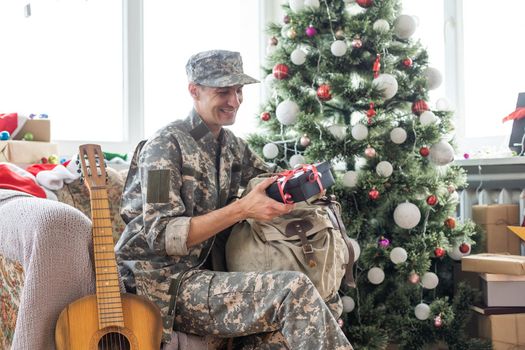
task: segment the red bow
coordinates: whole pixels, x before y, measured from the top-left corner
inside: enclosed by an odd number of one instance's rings
[[[521,119],[525,117],[525,107],[520,107],[515,110],[515,111],[511,113],[507,116],[503,118],[502,122],[505,122],[509,120],[516,120]]]
[[[299,166],[292,170],[286,170],[278,174],[277,185],[282,199],[284,203],[289,204],[294,203],[290,194],[284,192],[284,188],[287,182],[292,178],[305,172],[312,171],[308,178],[309,182],[317,182],[321,191],[323,191],[323,186],[317,169],[315,165],[303,164]]]

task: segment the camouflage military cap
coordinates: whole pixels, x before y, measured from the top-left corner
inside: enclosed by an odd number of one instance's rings
[[[211,50],[198,53],[190,57],[186,65],[186,70],[189,81],[195,83],[205,86],[212,87],[226,87],[230,86],[250,84],[259,82],[259,81],[245,74],[244,75],[241,55],[237,52],[222,50]]]

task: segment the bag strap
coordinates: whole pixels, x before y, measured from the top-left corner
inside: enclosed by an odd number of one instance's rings
[[[299,220],[295,220],[287,224],[285,228],[285,235],[288,237],[297,236],[300,238],[302,249],[309,266],[312,268],[318,265],[315,259],[313,247],[308,241],[306,233],[313,228],[313,224],[309,221],[304,219]]]
[[[328,205],[330,210],[327,211],[331,221],[338,228],[347,247],[349,255],[349,261],[346,268],[344,279],[346,285],[354,289],[356,286],[355,280],[353,274],[353,266],[355,257],[355,253],[351,242],[346,232],[346,229],[340,214],[339,203],[335,201],[335,197],[333,195],[329,197],[324,196],[311,204],[317,204]]]

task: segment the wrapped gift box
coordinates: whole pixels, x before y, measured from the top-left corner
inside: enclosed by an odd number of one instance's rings
[[[492,340],[492,345],[494,350],[510,350],[525,349],[525,313],[515,313],[511,314],[497,314],[489,315],[477,314],[478,330],[479,337]]]
[[[0,141],[0,162],[10,162],[20,164],[31,164],[40,162],[41,158],[45,157],[46,158],[53,154],[58,155],[58,148],[57,144],[47,142],[12,140],[8,141]]]
[[[519,206],[516,204],[503,204],[501,205],[474,205],[472,208],[472,220],[483,228],[486,234],[484,252],[491,253],[507,253],[515,255],[520,255],[520,239],[507,228],[508,225],[519,225]]]
[[[294,173],[293,176],[288,179],[284,185],[283,192],[291,195],[290,200],[294,202],[299,202],[304,201],[320,193],[320,187],[317,181],[312,178],[314,174],[311,169],[305,171],[301,170]],[[324,162],[316,165],[315,164],[323,189],[327,189],[334,184],[334,179],[330,170],[330,166],[329,162]],[[266,190],[268,196],[280,202],[284,202],[279,189],[286,177],[282,176]]]
[[[525,275],[525,256],[508,255],[484,253],[482,254],[475,254],[462,257],[462,270],[475,272],[496,274]]]
[[[525,281],[525,275],[517,275],[489,274],[483,273],[480,274],[483,297],[486,306],[491,307],[525,307]]]

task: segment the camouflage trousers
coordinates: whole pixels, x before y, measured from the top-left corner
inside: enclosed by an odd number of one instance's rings
[[[299,272],[277,271],[257,273],[231,272],[217,272],[198,269],[187,274],[180,287],[177,299],[175,325],[176,330],[199,335],[215,335],[221,338],[235,337],[235,349],[263,349],[340,350],[352,348],[331,312],[307,276]]]

